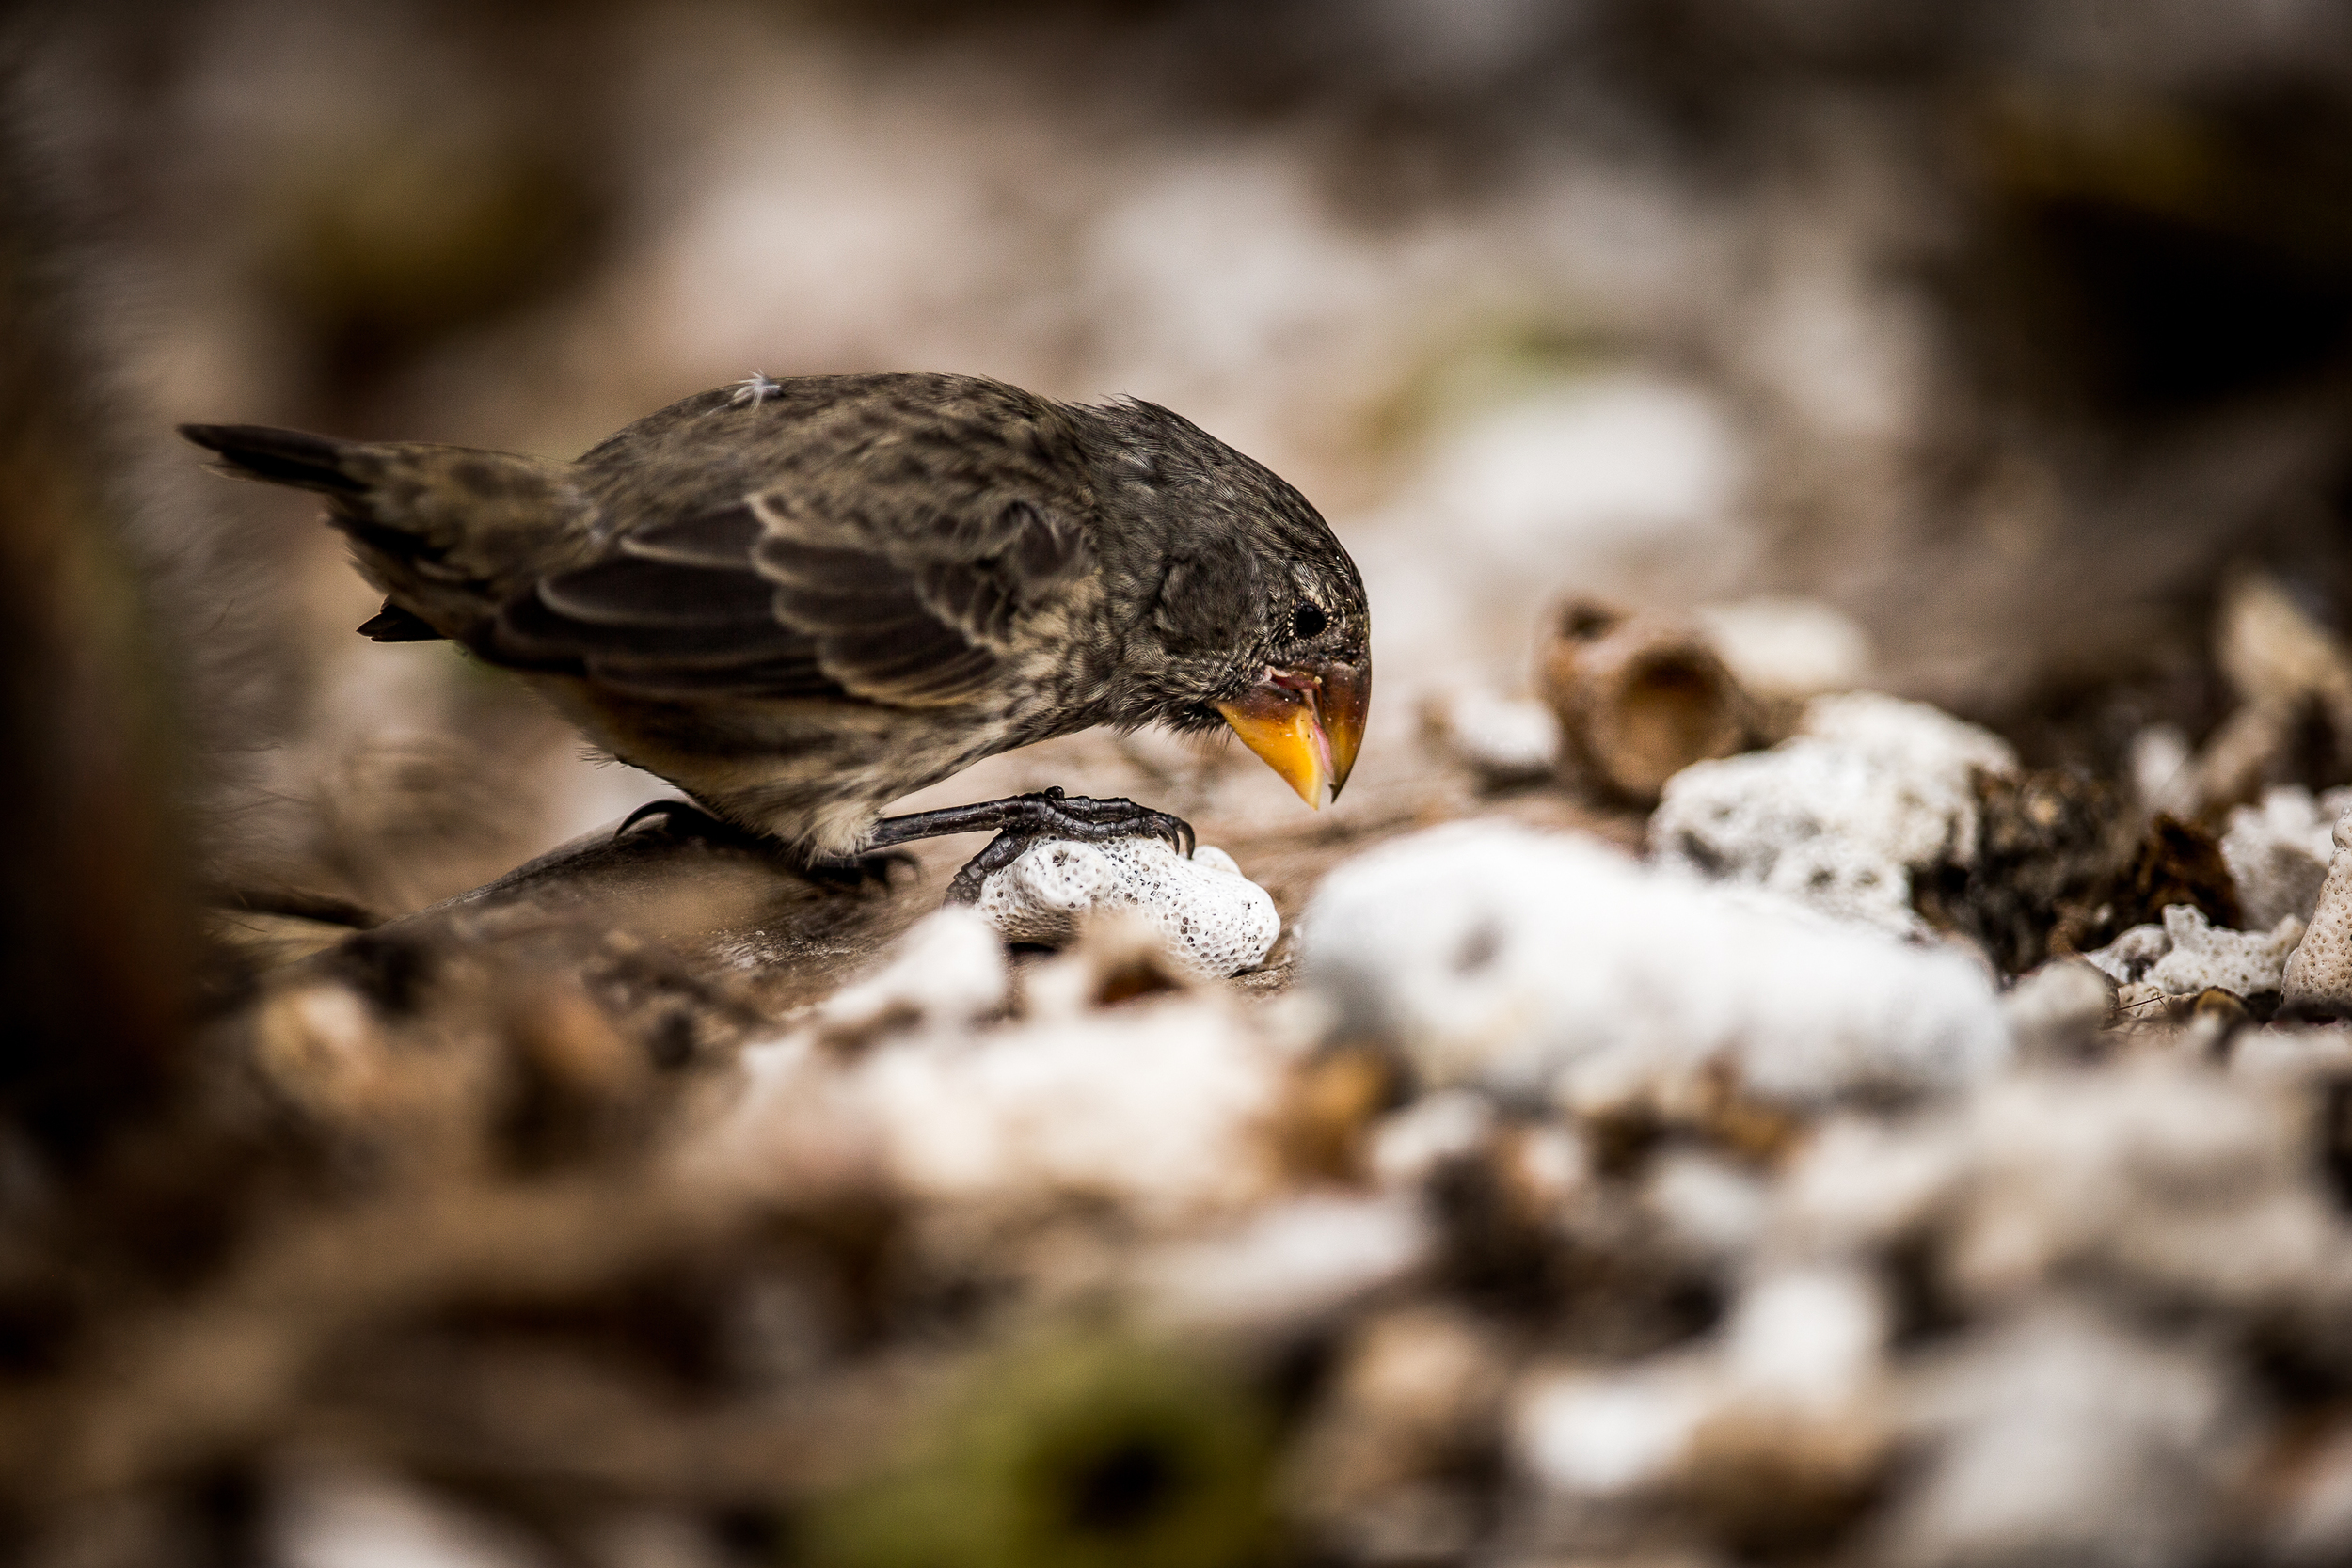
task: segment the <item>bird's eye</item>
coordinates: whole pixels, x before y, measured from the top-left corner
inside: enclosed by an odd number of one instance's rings
[[[1311,602],[1302,603],[1294,610],[1291,620],[1292,636],[1298,641],[1311,639],[1324,631],[1327,624],[1327,615],[1320,607]]]

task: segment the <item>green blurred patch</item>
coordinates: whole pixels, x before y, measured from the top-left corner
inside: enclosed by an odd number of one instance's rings
[[[1268,1560],[1274,1545],[1269,1495],[1273,1450],[1270,1424],[1253,1398],[1221,1371],[1170,1346],[1121,1334],[1084,1334],[1054,1338],[1005,1353],[980,1366],[900,1467],[833,1500],[812,1521],[805,1561],[852,1568],[1220,1568]]]

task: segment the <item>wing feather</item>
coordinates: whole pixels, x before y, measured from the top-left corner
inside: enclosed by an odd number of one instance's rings
[[[1001,386],[958,378],[852,378],[826,402],[813,389],[790,438],[757,451],[712,447],[720,428],[693,422],[679,438],[647,450],[618,438],[582,461],[615,453],[601,495],[622,528],[604,558],[547,576],[502,607],[485,653],[536,668],[569,669],[620,689],[654,697],[820,696],[916,706],[953,703],[985,689],[1000,673],[1025,619],[1065,597],[1093,563],[1085,531],[1094,504],[1073,428],[1055,406]],[[679,495],[698,498],[692,512],[666,513]],[[732,473],[742,487],[725,495],[718,471]]]

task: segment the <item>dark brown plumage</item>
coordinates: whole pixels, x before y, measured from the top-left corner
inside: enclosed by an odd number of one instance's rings
[[[386,642],[447,637],[544,689],[599,747],[674,782],[727,821],[824,857],[980,822],[901,819],[875,833],[882,807],[994,752],[1101,723],[1200,730],[1229,723],[1313,803],[1345,781],[1369,693],[1368,616],[1359,576],[1318,513],[1287,483],[1168,410],[1139,402],[1075,407],[973,376],[889,374],[752,381],[690,397],[625,429],[571,464],[443,446],[353,442],[247,426],[183,426],[233,474],[319,490],[386,608],[360,630]]]

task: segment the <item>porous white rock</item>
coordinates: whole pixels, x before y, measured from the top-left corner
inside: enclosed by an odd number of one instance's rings
[[[2249,929],[2268,929],[2286,914],[2311,919],[2333,853],[2332,824],[2352,803],[2352,789],[2334,789],[2316,799],[2301,785],[2279,785],[2266,790],[2259,804],[2233,807],[2219,843]]]
[[[1816,1102],[1865,1088],[1922,1091],[1966,1082],[2007,1059],[2010,1040],[1989,979],[1958,953],[1912,947],[1869,929],[1775,909],[1758,896],[1638,863],[1593,841],[1486,822],[1451,825],[1393,841],[1333,871],[1302,919],[1302,978],[1332,999],[1344,1029],[1398,1042],[1431,1084],[1473,1083],[1509,1093],[1551,1094],[1580,1104],[1714,1065],[1729,1068],[1751,1092],[1791,1102]]]
[[[2283,969],[2304,935],[2304,922],[2294,914],[2285,915],[2267,930],[2245,931],[2217,927],[2195,906],[2176,903],[2163,910],[2163,924],[2131,927],[2106,947],[2082,957],[2122,985],[2145,982],[2167,995],[2191,995],[2212,987],[2247,996],[2280,991]]]
[[[1966,864],[1973,859],[1977,819],[1974,771],[2010,772],[2017,766],[2013,752],[1997,737],[1929,706],[1873,693],[1843,693],[1808,703],[1797,736],[1769,750],[1692,765],[1669,780],[1649,825],[1649,845],[1655,857],[1710,877],[1767,886],[1836,915],[1915,936],[1924,929],[1911,907],[1911,871],[1942,863]]]
[[[2340,1015],[2352,1013],[2352,811],[2348,811],[2333,825],[2331,862],[2306,934],[2286,963],[2283,975],[2283,1001],[2292,1008]]]
[[[1192,976],[1221,979],[1260,963],[1279,935],[1280,920],[1269,894],[1244,876],[1229,855],[1203,845],[1187,860],[1159,839],[1136,837],[1097,844],[1051,839],[1040,841],[983,880],[973,908],[1007,941],[1059,945],[1073,940],[1083,918],[1094,911],[1132,910],[1157,932],[1173,965]]]

